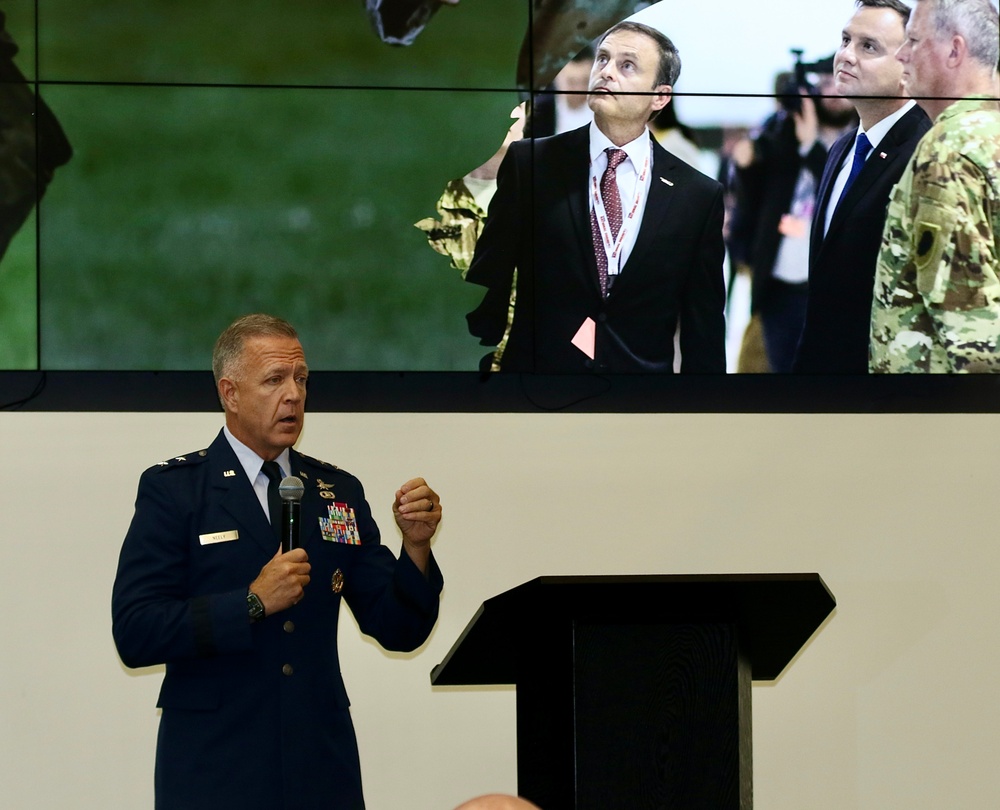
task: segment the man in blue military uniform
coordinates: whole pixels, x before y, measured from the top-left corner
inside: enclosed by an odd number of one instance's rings
[[[308,370],[296,332],[286,321],[260,314],[238,319],[220,335],[212,358],[217,387],[227,424],[209,447],[149,468],[140,480],[134,516],[123,545],[112,597],[113,634],[122,661],[130,667],[167,663],[158,705],[162,709],[156,759],[156,808],[364,808],[357,747],[338,659],[336,622],[344,598],[362,629],[390,650],[408,651],[424,643],[436,621],[443,579],[429,547],[442,514],[438,496],[418,477],[398,489],[392,509],[404,543],[398,560],[383,544],[358,479],[292,449],[302,429]],[[303,482],[299,547],[284,553],[279,548],[273,490],[282,476],[297,475]]]

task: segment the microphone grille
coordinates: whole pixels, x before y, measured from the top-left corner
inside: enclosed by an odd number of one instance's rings
[[[281,498],[286,501],[300,501],[304,492],[304,485],[300,478],[296,476],[288,476],[283,479],[279,486],[279,493]]]

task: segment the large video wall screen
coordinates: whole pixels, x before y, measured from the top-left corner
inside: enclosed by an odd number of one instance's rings
[[[982,409],[993,389],[983,382],[890,385],[863,379],[821,381],[729,373],[664,381],[645,375],[521,375],[505,382],[483,371],[482,358],[491,351],[469,333],[465,316],[481,302],[485,290],[462,279],[474,241],[476,217],[446,195],[459,179],[481,201],[490,161],[518,120],[518,105],[537,99],[564,65],[599,32],[636,12],[673,38],[684,63],[673,104],[701,146],[702,172],[717,177],[727,145],[774,113],[773,76],[793,64],[792,47],[814,60],[833,52],[854,5],[850,0],[824,0],[790,20],[777,0],[766,9],[735,1],[709,7],[673,0],[656,3],[608,0],[358,0],[246,0],[2,0],[0,145],[0,407],[46,388],[86,409],[94,380],[123,380],[121,408],[146,374],[170,374],[171,387],[204,386],[213,340],[228,322],[247,311],[266,311],[289,319],[299,330],[317,386],[338,400],[318,406],[393,409],[824,410],[923,409],[973,409]],[[748,293],[729,262],[730,373],[748,315]],[[101,406],[116,406],[105,390]]]

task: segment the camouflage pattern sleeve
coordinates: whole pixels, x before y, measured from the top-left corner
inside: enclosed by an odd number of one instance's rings
[[[450,181],[435,206],[441,219],[425,218],[415,223],[415,227],[426,233],[428,242],[435,251],[451,258],[452,267],[461,271],[462,279],[466,276],[475,252],[475,247],[484,226],[489,198],[495,190],[496,183],[479,181],[483,185],[478,196],[467,185],[476,182],[468,176]],[[494,353],[490,371],[500,371],[500,363],[512,326],[516,299],[517,269],[514,268],[504,333]]]
[[[440,219],[425,218],[415,223],[415,227],[425,232],[430,246],[436,251],[450,258],[453,268],[460,270],[463,279],[468,271],[487,212],[479,203],[466,184],[465,178],[450,180],[435,206]]]
[[[1000,372],[1000,271],[995,236],[1000,228],[1000,115],[947,116],[947,111],[917,149],[915,157],[891,197],[877,271],[873,309],[870,369],[874,372]]]

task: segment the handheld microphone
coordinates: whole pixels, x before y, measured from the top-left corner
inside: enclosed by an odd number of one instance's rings
[[[299,530],[301,501],[304,491],[303,481],[295,476],[287,476],[281,482],[278,489],[282,502],[281,539],[282,552],[285,553],[299,546]]]

